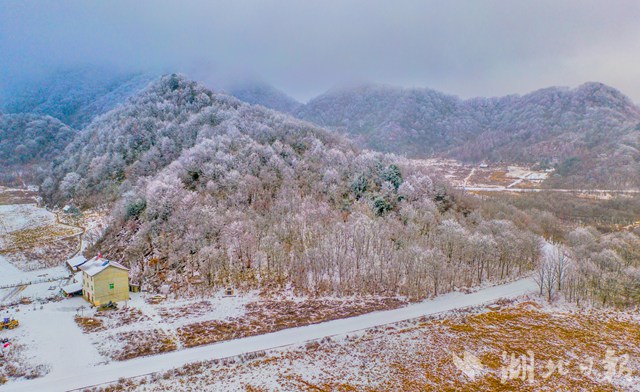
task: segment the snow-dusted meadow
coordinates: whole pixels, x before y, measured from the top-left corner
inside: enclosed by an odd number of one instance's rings
[[[81,228],[61,223],[55,213],[39,206],[35,196],[17,198],[13,197],[1,197],[5,194],[15,195],[16,190],[4,188],[0,188],[0,242],[0,254],[6,262],[13,264],[16,269],[0,265],[0,272],[4,272],[0,278],[0,287],[15,282],[17,275],[16,270],[26,271],[39,270],[60,265],[62,261],[78,252],[80,248],[80,237],[83,231]],[[31,276],[20,276],[20,279],[25,279]],[[36,275],[43,274],[40,270]]]
[[[453,185],[460,188],[485,188],[494,190],[523,189],[538,189],[543,181],[548,178],[552,171],[541,170],[526,166],[504,165],[492,163],[491,165],[486,164],[474,165],[467,164],[451,159],[415,159],[411,161],[416,164],[427,167],[433,172],[445,178]]]
[[[579,310],[570,305],[549,306],[534,297],[499,301],[491,306],[477,306],[371,328],[366,330],[319,339],[299,346],[192,364],[175,369],[120,382],[118,386],[130,391],[174,391],[205,390],[215,385],[215,390],[236,391],[321,391],[345,390],[390,391],[461,390],[559,390],[566,391],[637,390],[640,377],[640,352],[637,334],[640,329],[639,315],[628,312]]]
[[[58,265],[47,268],[37,268],[42,266],[40,261],[30,259],[25,255],[46,251],[55,248],[55,243],[62,238],[58,234],[62,233],[63,237],[72,236],[77,244],[77,237],[81,230],[57,223],[55,214],[37,205],[34,200],[27,204],[27,200],[22,199],[22,204],[0,204],[0,305],[11,304],[24,298],[30,301],[42,300],[50,298],[58,294],[60,285],[69,277],[69,272],[64,266],[64,257],[58,260]],[[0,190],[0,195],[9,191],[4,188]]]
[[[86,303],[80,306],[74,317],[77,327],[82,329],[100,355],[108,361],[123,360],[177,350],[184,347],[179,335],[180,328],[193,323],[210,322],[223,322],[230,319],[245,316],[245,305],[253,299],[252,295],[227,297],[219,293],[204,299],[198,298],[163,301],[159,304],[151,300],[156,297],[143,293],[130,293],[131,300],[120,304],[118,310],[100,311],[88,307]]]
[[[285,329],[275,332],[226,341],[216,344],[178,350],[171,352],[123,361],[111,361],[100,354],[100,349],[91,333],[85,334],[72,321],[83,301],[79,298],[43,305],[43,309],[34,310],[27,322],[40,322],[43,326],[33,329],[28,327],[11,332],[25,341],[32,341],[32,350],[45,349],[54,353],[42,358],[41,363],[51,368],[49,374],[34,380],[19,380],[0,388],[0,390],[64,390],[84,387],[155,372],[159,372],[200,361],[227,358],[239,355],[252,357],[259,356],[256,352],[286,347],[295,348],[312,340],[319,340],[329,336],[360,334],[365,329],[451,310],[491,302],[504,297],[515,297],[535,290],[535,284],[532,279],[525,279],[508,284],[485,288],[471,294],[453,293],[402,308],[377,312],[310,325]],[[239,297],[220,297],[218,304],[222,306],[238,306],[237,311],[242,311]],[[152,312],[148,303],[135,298],[131,302],[144,312]],[[76,350],[80,354],[70,363],[61,363],[55,359],[67,354],[72,355]],[[153,324],[154,319],[144,321],[145,328],[153,328],[163,323]],[[60,326],[46,330],[46,323],[55,323]],[[111,345],[116,346],[122,342],[112,340]],[[221,305],[228,300],[228,305]]]

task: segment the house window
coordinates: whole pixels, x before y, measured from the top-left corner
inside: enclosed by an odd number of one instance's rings
[[[110,283],[109,285],[109,289],[114,289],[114,283]]]

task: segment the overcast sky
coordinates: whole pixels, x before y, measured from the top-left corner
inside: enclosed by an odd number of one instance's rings
[[[418,87],[429,87],[463,97],[500,95],[525,92],[552,85],[576,86],[586,81],[600,81],[620,89],[636,102],[640,102],[640,0],[595,1],[591,0],[492,0],[382,1],[314,0],[268,1],[235,0],[225,1],[205,0],[49,1],[0,0],[0,70],[5,79],[31,75],[66,66],[97,64],[140,70],[150,69],[185,73],[194,78],[208,81],[213,88],[222,80],[249,75],[254,78],[261,78],[303,101],[343,82],[368,81]]]

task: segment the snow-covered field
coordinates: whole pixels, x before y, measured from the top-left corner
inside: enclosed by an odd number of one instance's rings
[[[454,186],[467,189],[470,188],[485,188],[494,190],[519,189],[537,189],[540,185],[551,173],[543,170],[536,170],[529,167],[521,166],[508,166],[496,164],[487,165],[485,164],[478,165],[464,164],[458,161],[450,159],[424,159],[420,160],[411,160],[414,162],[430,168],[435,173],[439,174],[451,182]]]
[[[25,391],[40,390],[65,390],[84,387],[102,383],[115,381],[122,377],[132,377],[149,373],[167,370],[198,361],[225,358],[253,352],[303,344],[307,341],[332,336],[349,334],[369,328],[460,308],[491,302],[504,297],[514,297],[535,291],[536,286],[532,279],[528,278],[511,283],[482,289],[472,294],[453,293],[427,301],[392,310],[371,313],[359,316],[306,326],[209,345],[124,361],[117,361],[105,363],[106,359],[100,355],[96,346],[92,344],[90,337],[74,325],[73,317],[82,303],[82,299],[73,299],[58,303],[43,304],[43,309],[34,310],[21,328],[11,332],[15,334],[25,334],[22,339],[33,339],[33,347],[44,345],[42,349],[46,349],[51,357],[42,358],[45,365],[50,366],[52,370],[44,377],[32,380],[22,380],[0,387],[0,391],[7,390],[21,390]],[[74,347],[81,355],[70,363],[61,363],[59,359],[65,357],[69,351],[63,348]],[[43,330],[48,327],[36,327],[32,330],[31,323],[45,324],[49,323],[58,325],[47,333]],[[63,331],[74,330],[68,334]]]
[[[147,355],[151,355],[182,348],[182,342],[178,335],[180,328],[186,325],[200,322],[223,321],[245,315],[245,305],[253,299],[253,295],[238,297],[226,297],[220,294],[204,299],[185,299],[163,302],[159,304],[151,304],[145,294],[131,293],[131,300],[121,304],[117,311],[99,311],[85,307],[76,321],[78,325],[84,328],[89,339],[103,357],[108,360],[122,360]]]
[[[21,270],[35,270],[58,265],[60,261],[70,257],[79,250],[79,235],[83,232],[80,228],[59,223],[55,214],[33,203],[26,203],[20,204],[0,204],[0,255]],[[4,267],[0,267],[2,272],[10,274],[13,279],[16,272]],[[4,285],[0,280],[0,286]]]
[[[9,205],[0,205],[0,235],[4,235],[11,232],[34,227],[55,223],[55,215],[43,208],[41,208],[34,204],[11,204]],[[4,236],[0,240],[0,246],[5,246],[6,242]]]
[[[0,205],[0,305],[12,303],[24,298],[32,301],[50,298],[58,294],[60,286],[69,275],[68,270],[63,266],[64,258],[60,259],[59,265],[51,268],[29,269],[36,263],[32,263],[28,260],[24,261],[25,253],[35,248],[40,247],[42,238],[33,238],[34,244],[16,244],[16,233],[22,233],[46,227],[58,227],[54,214],[34,204],[12,204],[10,205]],[[77,235],[77,229],[62,226],[67,230],[73,231],[72,235]]]
[[[70,273],[64,265],[64,260],[79,251],[79,239],[83,229],[72,225],[60,223],[55,213],[39,206],[35,191],[28,189],[16,189],[0,187],[0,305],[13,304],[22,300],[29,301],[40,301],[50,299],[57,296],[69,277]]]
[[[515,301],[501,301],[490,308],[480,306],[373,328],[360,332],[313,341],[301,346],[193,364],[169,371],[120,382],[117,386],[129,391],[185,391],[198,390],[243,391],[438,391],[442,390],[491,391],[543,390],[548,391],[631,391],[640,389],[640,317],[635,313],[606,310],[586,310],[567,305],[550,307],[535,296],[531,299],[522,297]]]

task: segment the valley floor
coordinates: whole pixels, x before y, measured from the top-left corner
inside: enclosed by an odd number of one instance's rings
[[[64,347],[68,348],[67,358],[60,357],[60,361],[54,361],[50,372],[43,377],[30,380],[17,381],[0,387],[0,391],[65,390],[88,387],[116,381],[121,378],[129,378],[168,370],[196,362],[234,357],[249,354],[255,356],[266,350],[293,348],[311,341],[348,334],[362,334],[366,329],[467,307],[476,306],[503,298],[513,298],[535,291],[536,286],[531,277],[510,283],[481,289],[471,294],[453,293],[427,301],[392,310],[376,312],[354,317],[341,319],[234,340],[125,361],[100,363],[100,357],[85,334],[80,333],[80,329],[72,327],[72,318],[70,314],[78,310],[71,302],[45,304],[42,310],[33,313],[53,317],[62,316],[66,311],[67,327],[77,331],[76,336],[61,333],[56,336],[50,336],[42,331],[35,335],[42,339],[49,340],[49,346],[44,346],[41,350],[60,355],[65,353]],[[84,356],[93,350],[93,358]],[[36,324],[36,320],[26,320],[31,325]],[[60,320],[49,319],[50,324],[56,323]],[[39,328],[46,329],[46,321]],[[60,329],[66,324],[60,323]],[[18,333],[19,329],[11,332]],[[74,355],[75,352],[83,355]]]

